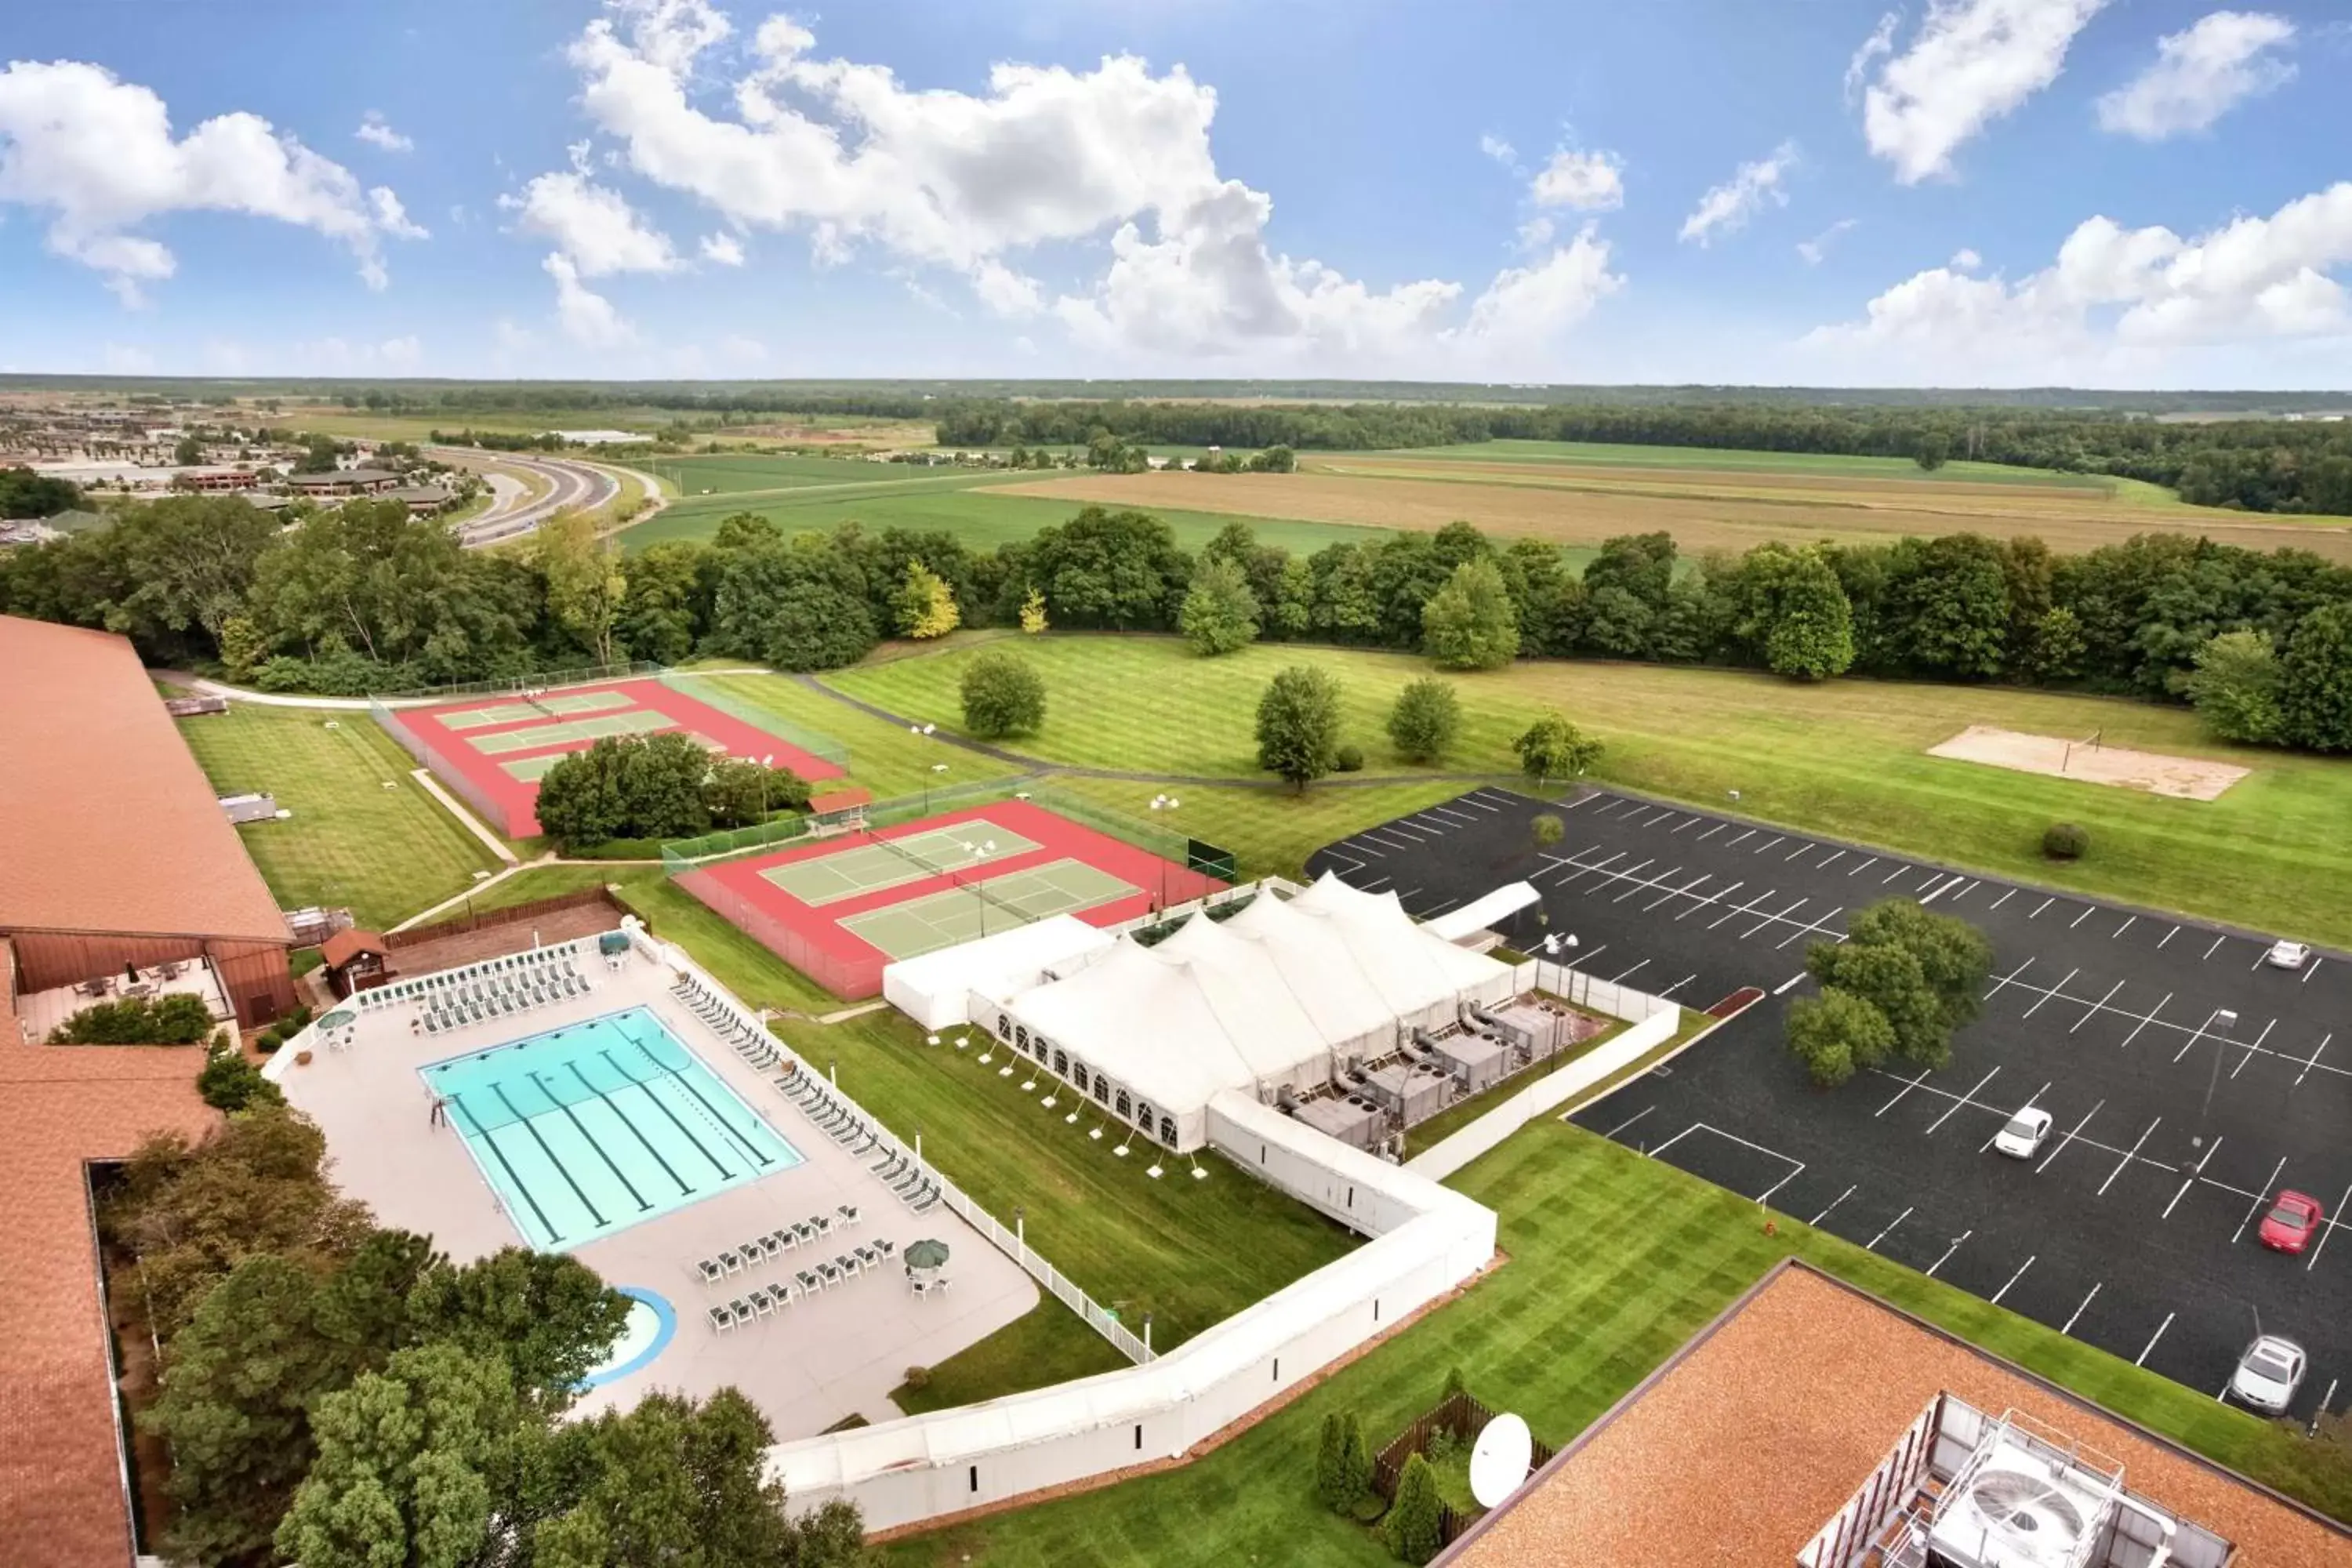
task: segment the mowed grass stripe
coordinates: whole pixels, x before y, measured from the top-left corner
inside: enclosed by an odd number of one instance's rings
[[[349,906],[361,925],[378,930],[467,888],[476,872],[498,866],[487,848],[410,777],[415,763],[363,713],[325,714],[239,703],[225,714],[181,721],[178,728],[217,792],[268,791],[292,817],[242,826],[238,835],[282,907]]]
[[[2352,944],[2352,904],[2340,892],[2352,875],[2352,771],[2337,761],[2211,743],[2189,711],[2126,700],[2019,690],[1846,680],[1803,687],[1746,672],[1549,659],[1453,679],[1464,707],[1463,733],[1447,768],[1517,773],[1511,742],[1541,711],[1557,707],[1607,742],[1597,779],[1717,807],[1737,788],[1746,816],[1927,858],[2340,944]],[[1292,662],[1326,668],[1343,685],[1343,738],[1364,747],[1371,773],[1427,774],[1395,759],[1382,725],[1398,689],[1430,668],[1421,658],[1364,651],[1258,645],[1223,658],[1202,659],[1174,637],[1055,635],[1018,645],[1046,678],[1047,721],[1020,749],[1049,762],[1257,779],[1252,728],[1256,700],[1273,673]],[[2223,760],[2253,771],[2217,802],[2183,801],[1926,756],[1926,750],[1972,722],[2063,737],[2103,731],[2109,744]],[[953,693],[969,649],[842,670],[826,679],[844,690],[897,711],[954,714]],[[2040,857],[2042,829],[2063,819],[2089,829],[2091,853],[2063,867]],[[1139,810],[1153,790],[1128,785],[1129,812]]]

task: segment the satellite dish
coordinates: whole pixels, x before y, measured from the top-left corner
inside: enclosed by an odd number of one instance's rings
[[[1532,1434],[1524,1419],[1514,1414],[1503,1414],[1491,1419],[1477,1437],[1470,1459],[1470,1484],[1475,1500],[1485,1509],[1500,1507],[1525,1482],[1532,1459]]]

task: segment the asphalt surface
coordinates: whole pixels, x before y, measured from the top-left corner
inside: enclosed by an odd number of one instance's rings
[[[1514,944],[1529,948],[1549,931],[1578,938],[1563,963],[1703,1009],[1752,985],[1765,997],[1674,1061],[1574,1115],[1586,1127],[2219,1398],[2255,1326],[2301,1342],[2312,1363],[2293,1411],[2307,1418],[2337,1379],[2352,1389],[2352,957],[2322,950],[2299,972],[2265,964],[2271,937],[2104,903],[1605,790],[1554,804],[1490,788],[1318,850],[1309,863],[1431,917],[1519,878],[1539,889],[1547,924],[1529,910],[1505,925]],[[1924,1074],[1894,1061],[1829,1092],[1812,1089],[1782,1044],[1787,1004],[1816,989],[1802,971],[1809,942],[1843,940],[1852,910],[1898,895],[1983,929],[1996,952],[1980,1019],[1956,1035],[1950,1067]],[[2261,1214],[2283,1186],[2316,1196],[2328,1219],[2305,1257],[2279,1255],[2255,1241]],[[2049,1110],[2053,1131],[2030,1162],[1993,1152],[1992,1135],[2027,1104]],[[1539,854],[1528,825],[1545,811],[1562,818],[1565,839]]]
[[[438,459],[473,468],[499,467],[530,471],[546,480],[551,489],[536,501],[521,498],[501,501],[461,526],[461,542],[471,547],[528,533],[561,511],[572,510],[593,510],[609,503],[619,493],[619,480],[607,471],[567,459],[505,453],[488,453],[472,447],[433,447],[428,454]]]

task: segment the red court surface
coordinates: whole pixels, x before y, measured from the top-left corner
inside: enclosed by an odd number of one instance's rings
[[[641,733],[684,731],[720,743],[731,756],[754,759],[769,757],[809,782],[843,776],[841,766],[806,752],[774,735],[653,679],[634,679],[593,686],[566,688],[541,694],[550,702],[609,695],[627,701],[587,712],[531,713],[509,721],[463,726],[448,721],[487,710],[509,708],[522,701],[515,695],[486,694],[426,707],[390,710],[394,737],[492,822],[492,826],[511,839],[536,837],[541,832],[534,813],[539,781],[515,778],[501,764],[585,750],[593,742],[589,737],[488,752],[472,742],[487,738],[562,723],[648,710],[667,721]]]
[[[853,933],[839,922],[874,910],[931,897],[971,879],[943,874],[812,907],[764,879],[761,874],[781,866],[857,848],[870,841],[867,833],[853,832],[816,843],[693,870],[676,877],[677,884],[798,969],[844,998],[878,995],[888,954]],[[1132,885],[1137,893],[1074,912],[1097,927],[1110,927],[1224,889],[1228,884],[1024,801],[1009,798],[887,828],[870,837],[890,839],[913,837],[959,824],[983,823],[1018,834],[1039,847],[991,861],[982,882],[1065,859],[1081,861]]]

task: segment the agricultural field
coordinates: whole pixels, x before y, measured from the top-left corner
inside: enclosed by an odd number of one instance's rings
[[[1558,708],[1606,742],[1599,779],[1692,803],[1719,805],[1737,789],[1743,815],[1936,860],[2329,942],[2352,942],[2352,911],[2340,892],[2352,874],[2352,848],[2340,826],[2352,818],[2352,768],[2317,757],[2214,744],[2188,711],[2131,701],[2010,689],[1846,680],[1805,687],[1739,671],[1547,659],[1454,679],[1465,707],[1462,742],[1444,767],[1468,773],[1517,773],[1511,741],[1544,709]],[[1397,689],[1430,667],[1412,656],[1265,644],[1212,661],[1174,637],[1053,635],[1020,645],[1047,680],[1047,721],[1019,750],[1052,764],[1118,768],[1145,774],[1258,780],[1251,729],[1256,697],[1276,669],[1297,662],[1328,668],[1343,686],[1343,734],[1365,749],[1369,776],[1428,776],[1395,760],[1381,725]],[[2108,744],[2232,763],[2252,773],[2215,802],[2179,800],[1927,756],[1926,751],[1973,723],[2079,739],[2102,730]],[[836,671],[826,683],[889,711],[956,716],[956,683],[970,651],[961,648]],[[2061,819],[2087,828],[2092,852],[2063,867],[2040,858],[2042,830]],[[1343,787],[1328,780],[1309,798]]]
[[[979,1563],[1003,1568],[1066,1563],[1374,1565],[1393,1562],[1376,1536],[1321,1508],[1313,1491],[1318,1434],[1325,1414],[1354,1409],[1377,1444],[1437,1401],[1450,1370],[1459,1368],[1472,1395],[1525,1415],[1537,1436],[1560,1445],[1583,1429],[1783,1257],[1793,1255],[2250,1475],[2338,1514],[2352,1506],[2343,1480],[2305,1472],[2310,1447],[2294,1435],[1785,1216],[1769,1237],[1747,1200],[1559,1121],[1538,1121],[1449,1183],[1499,1213],[1498,1249],[1510,1260],[1462,1296],[1217,1449],[1178,1469],[897,1542],[881,1552],[890,1568]]]
[[[1591,545],[1618,533],[1669,531],[1687,552],[1716,547],[1739,551],[1767,540],[1874,542],[1967,531],[1998,536],[2037,535],[2061,552],[2080,552],[2147,531],[2200,533],[2253,549],[2295,546],[2352,561],[2352,531],[2338,520],[2309,521],[2185,506],[2156,486],[1959,462],[1930,475],[1904,460],[1673,448],[1493,442],[1439,452],[1308,454],[1298,474],[1213,476],[1180,472],[1041,478],[1010,487],[1003,495],[1426,531],[1465,519],[1496,535]]]
[[[499,865],[484,845],[410,777],[415,763],[363,712],[323,713],[235,703],[228,713],[180,721],[179,729],[215,789],[223,794],[258,791],[273,795],[290,819],[246,825],[238,835],[282,907],[349,906],[361,926],[382,929],[465,889],[478,872]]]

